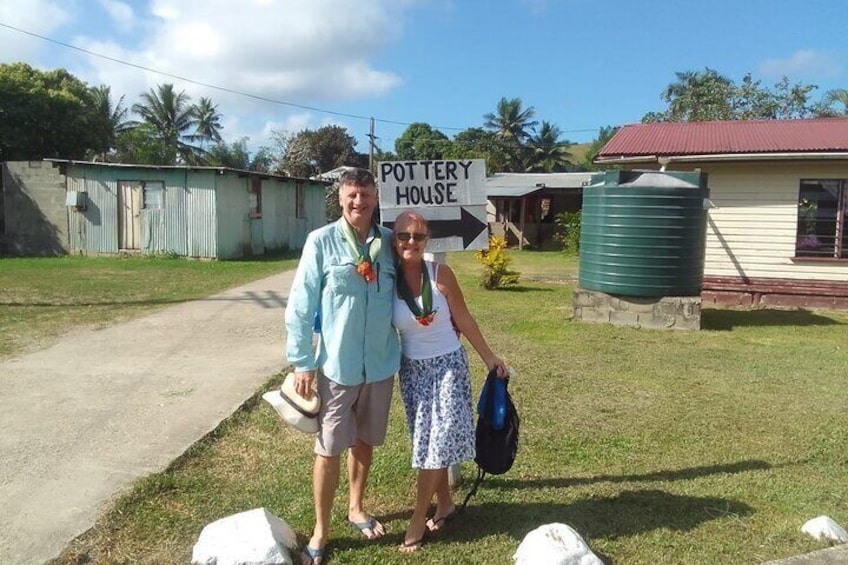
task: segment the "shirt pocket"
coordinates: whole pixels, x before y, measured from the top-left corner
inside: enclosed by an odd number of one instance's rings
[[[328,267],[327,280],[327,287],[332,293],[340,295],[355,295],[361,292],[362,277],[351,263],[347,265],[336,265]]]

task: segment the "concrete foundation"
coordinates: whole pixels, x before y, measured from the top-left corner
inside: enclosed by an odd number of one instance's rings
[[[574,291],[574,319],[586,322],[605,323],[616,325],[668,330],[699,330],[701,326],[701,296],[671,297],[634,297],[608,294],[579,288]]]

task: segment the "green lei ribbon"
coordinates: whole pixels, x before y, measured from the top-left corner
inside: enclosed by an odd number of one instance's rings
[[[426,326],[432,322],[434,317],[432,290],[428,269],[426,264],[422,259],[422,276],[421,291],[423,310],[418,305],[413,296],[410,288],[407,283],[401,267],[399,267],[400,271],[397,281],[397,287],[398,293],[407,305],[420,324]]]
[[[358,266],[363,263],[367,263],[371,265],[377,264],[376,258],[378,257],[381,249],[381,238],[379,229],[377,229],[375,235],[368,246],[368,250],[365,257],[361,254],[360,249],[361,249],[353,229],[347,221],[343,219],[343,233],[351,251],[355,258],[356,265]]]

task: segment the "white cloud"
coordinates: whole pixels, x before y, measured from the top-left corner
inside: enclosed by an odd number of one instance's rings
[[[231,0],[154,0],[150,8],[157,21],[144,52],[158,69],[212,84],[286,101],[335,101],[378,95],[398,86],[402,82],[396,74],[373,67],[372,59],[386,49],[397,36],[398,24],[393,1],[389,0],[361,3],[350,0],[255,0],[244,2],[236,10]]]
[[[0,4],[0,22],[16,28],[40,35],[47,36],[71,20],[71,15],[62,5],[48,0],[31,0],[27,2],[25,8],[18,2],[7,1],[3,0]],[[8,63],[20,61],[31,61],[37,59],[47,46],[44,40],[7,28],[3,27],[0,30],[0,63]]]
[[[100,4],[107,13],[118,26],[124,29],[133,29],[135,21],[135,15],[132,7],[127,3],[116,0],[99,0]]]
[[[802,80],[831,79],[842,75],[844,68],[838,59],[831,54],[813,50],[799,50],[787,58],[780,59],[776,58],[764,60],[759,66],[759,73],[764,77],[779,79],[786,76],[793,80]]]

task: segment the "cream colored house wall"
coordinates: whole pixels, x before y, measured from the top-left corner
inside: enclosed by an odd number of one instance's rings
[[[672,164],[669,169],[683,170],[698,167],[707,174],[711,200],[716,207],[709,211],[706,245],[705,276],[797,279],[801,280],[848,281],[848,262],[794,261],[797,221],[797,201],[801,179],[848,179],[848,163],[835,161],[804,162],[799,161],[790,163],[703,163],[685,167]]]

